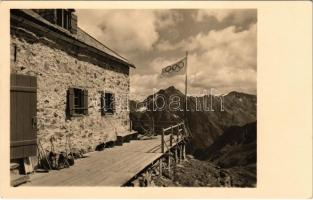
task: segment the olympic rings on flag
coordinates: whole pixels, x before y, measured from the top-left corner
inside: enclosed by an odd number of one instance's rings
[[[180,69],[184,67],[185,65],[185,63],[183,62],[182,62],[178,63],[178,64],[180,68]]]
[[[164,68],[164,71],[169,73],[170,72],[172,71],[172,66],[166,66],[168,67]]]
[[[177,63],[172,66],[173,71],[178,72],[184,67],[184,62],[179,62],[181,63]]]
[[[180,71],[180,68],[178,64],[175,64],[172,66],[172,70],[176,72]]]
[[[179,72],[185,65],[185,63],[183,62],[178,62],[180,63],[176,63],[172,65],[170,65],[166,67],[161,71],[163,71],[167,73],[171,73],[172,71],[177,72]]]

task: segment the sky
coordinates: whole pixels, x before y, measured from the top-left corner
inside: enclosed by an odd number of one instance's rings
[[[184,92],[185,82],[184,74],[165,79],[160,76],[162,68],[183,58],[188,50],[188,94],[195,96],[206,90],[213,90],[215,94],[225,94],[234,91],[256,94],[257,62],[257,10],[253,9],[218,10],[188,9],[175,10],[171,9],[153,10],[91,10],[76,10],[79,26],[88,33],[107,46],[116,51],[135,65],[137,69],[131,69],[130,76],[130,99],[142,100],[153,93],[153,87],[157,90],[166,88],[172,85]]]

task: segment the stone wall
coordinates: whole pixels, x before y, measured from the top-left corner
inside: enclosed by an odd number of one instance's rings
[[[129,113],[126,108],[128,103],[127,95],[129,94],[129,67],[104,62],[98,59],[86,50],[76,48],[73,44],[69,44],[52,38],[40,37],[35,33],[28,29],[16,27],[11,27],[11,73],[32,75],[37,77],[37,107],[38,129],[37,134],[45,148],[49,150],[51,146],[50,137],[55,138],[54,146],[56,151],[64,151],[65,147],[66,135],[71,135],[71,139],[72,147],[88,150],[93,150],[98,143],[117,139],[115,134],[129,132]],[[66,119],[66,103],[67,91],[69,87],[79,87],[88,90],[89,106],[87,116],[77,117]],[[102,91],[109,91],[115,93],[116,108],[116,112],[112,115],[101,116],[100,107],[100,97]],[[16,46],[16,58],[14,62],[14,46]]]

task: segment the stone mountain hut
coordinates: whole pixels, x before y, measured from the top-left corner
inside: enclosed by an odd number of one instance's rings
[[[11,52],[11,80],[10,99],[11,105],[10,153],[11,161],[19,161],[27,159],[36,160],[37,156],[37,144],[48,150],[53,148],[55,152],[60,152],[65,150],[67,138],[69,138],[72,148],[93,152],[98,144],[117,140],[118,136],[130,134],[131,128],[128,107],[128,96],[130,88],[129,68],[134,68],[133,64],[88,34],[77,26],[77,17],[74,9],[31,9],[25,10],[13,9],[10,16]]]

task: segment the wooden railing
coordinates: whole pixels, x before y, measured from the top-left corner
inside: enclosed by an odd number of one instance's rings
[[[184,123],[182,122],[175,125],[165,128],[162,129],[161,142],[161,150],[163,154],[165,151],[165,147],[166,147],[168,151],[173,145],[174,136],[176,136],[176,143],[180,142],[182,140],[189,135],[188,134],[188,133]],[[165,138],[165,134],[168,132],[170,132],[170,142],[169,147],[167,144],[164,138]]]
[[[151,129],[154,134],[161,134],[163,128],[166,128],[172,125],[174,125],[181,122],[181,120],[156,120],[156,121],[152,119],[150,120],[131,120],[132,122],[132,129],[139,131],[139,132],[142,131],[143,127],[145,129]]]

